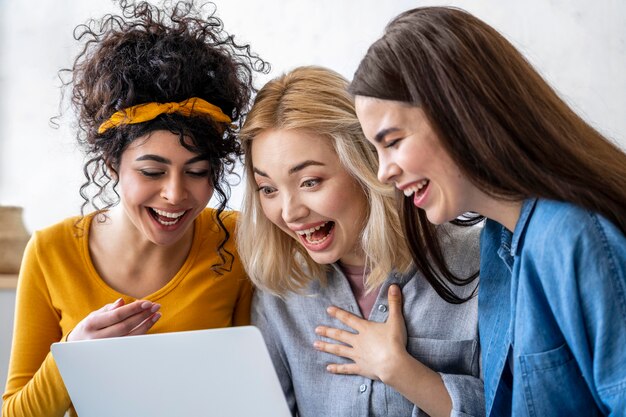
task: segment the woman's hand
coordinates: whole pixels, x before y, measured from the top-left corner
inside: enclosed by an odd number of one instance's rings
[[[158,311],[161,305],[145,300],[138,300],[126,305],[123,299],[120,298],[113,303],[104,306],[98,310],[92,312],[80,322],[76,326],[67,337],[67,341],[72,341],[113,337],[131,335],[145,334],[162,315]]]
[[[394,361],[398,360],[408,354],[406,350],[407,337],[405,324],[402,312],[402,297],[400,289],[397,285],[391,285],[388,291],[389,317],[385,323],[370,322],[336,307],[329,307],[327,311],[330,315],[356,331],[355,333],[319,325],[315,330],[318,335],[333,339],[339,343],[331,343],[316,341],[313,346],[321,351],[350,359],[355,363],[347,364],[331,364],[327,366],[327,371],[338,374],[357,374],[368,378],[385,382],[394,370]]]

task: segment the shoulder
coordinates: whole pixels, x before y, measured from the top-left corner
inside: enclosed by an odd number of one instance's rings
[[[85,235],[88,231],[89,224],[91,220],[92,215],[88,215],[84,217],[78,216],[70,217],[34,232],[32,240],[44,245],[54,245],[55,243],[65,241],[69,239],[73,240]]]
[[[198,217],[201,223],[202,228],[218,233],[222,231],[217,222],[217,210],[213,208],[205,208]],[[224,226],[229,233],[233,234],[235,230],[239,213],[239,212],[231,210],[224,210],[219,217]]]
[[[567,244],[591,242],[598,243],[612,241],[624,241],[624,236],[614,224],[604,217],[597,213],[569,203],[549,200],[538,200],[529,222],[525,237],[526,244],[551,242],[552,246]]]
[[[522,256],[530,257],[544,267],[551,264],[556,265],[561,269],[569,265],[577,265],[577,268],[600,268],[604,265],[614,265],[622,263],[626,255],[626,237],[612,222],[595,212],[567,203],[544,200],[539,200],[528,224],[527,229],[524,235]]]

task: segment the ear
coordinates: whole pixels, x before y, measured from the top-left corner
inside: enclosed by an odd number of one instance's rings
[[[114,181],[118,181],[119,177],[117,170],[114,166],[114,164],[109,160],[110,161],[105,161],[104,164],[106,172]],[[116,165],[119,166],[119,164]]]

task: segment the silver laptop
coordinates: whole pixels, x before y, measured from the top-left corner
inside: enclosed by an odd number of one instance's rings
[[[51,350],[76,411],[80,417],[171,417],[175,416],[198,417],[214,416],[219,417],[291,417],[285,398],[260,331],[254,326],[134,336],[74,342],[53,343]]]

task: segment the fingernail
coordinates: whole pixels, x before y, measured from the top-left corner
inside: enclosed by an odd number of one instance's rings
[[[144,309],[148,309],[152,307],[153,303],[149,301],[145,301],[141,304],[141,308]]]
[[[398,286],[394,285],[393,285],[389,287],[389,294],[395,296],[396,296],[400,295],[400,291]]]
[[[321,347],[321,343],[319,341],[315,341],[313,344],[313,345],[316,349],[320,349]]]
[[[156,313],[152,318],[152,322],[154,323],[158,320],[160,319],[161,315],[161,313]]]
[[[335,307],[331,307],[333,306],[329,307],[328,306],[327,311],[330,315],[331,314],[335,311]]]
[[[321,329],[320,327],[316,327],[315,329],[315,333],[317,334],[321,333]]]
[[[152,309],[151,307],[151,312],[153,313],[157,312],[160,308],[160,304],[153,304]]]
[[[119,299],[118,297],[118,299],[114,301],[113,305],[115,305],[119,304],[122,300],[121,296]]]

